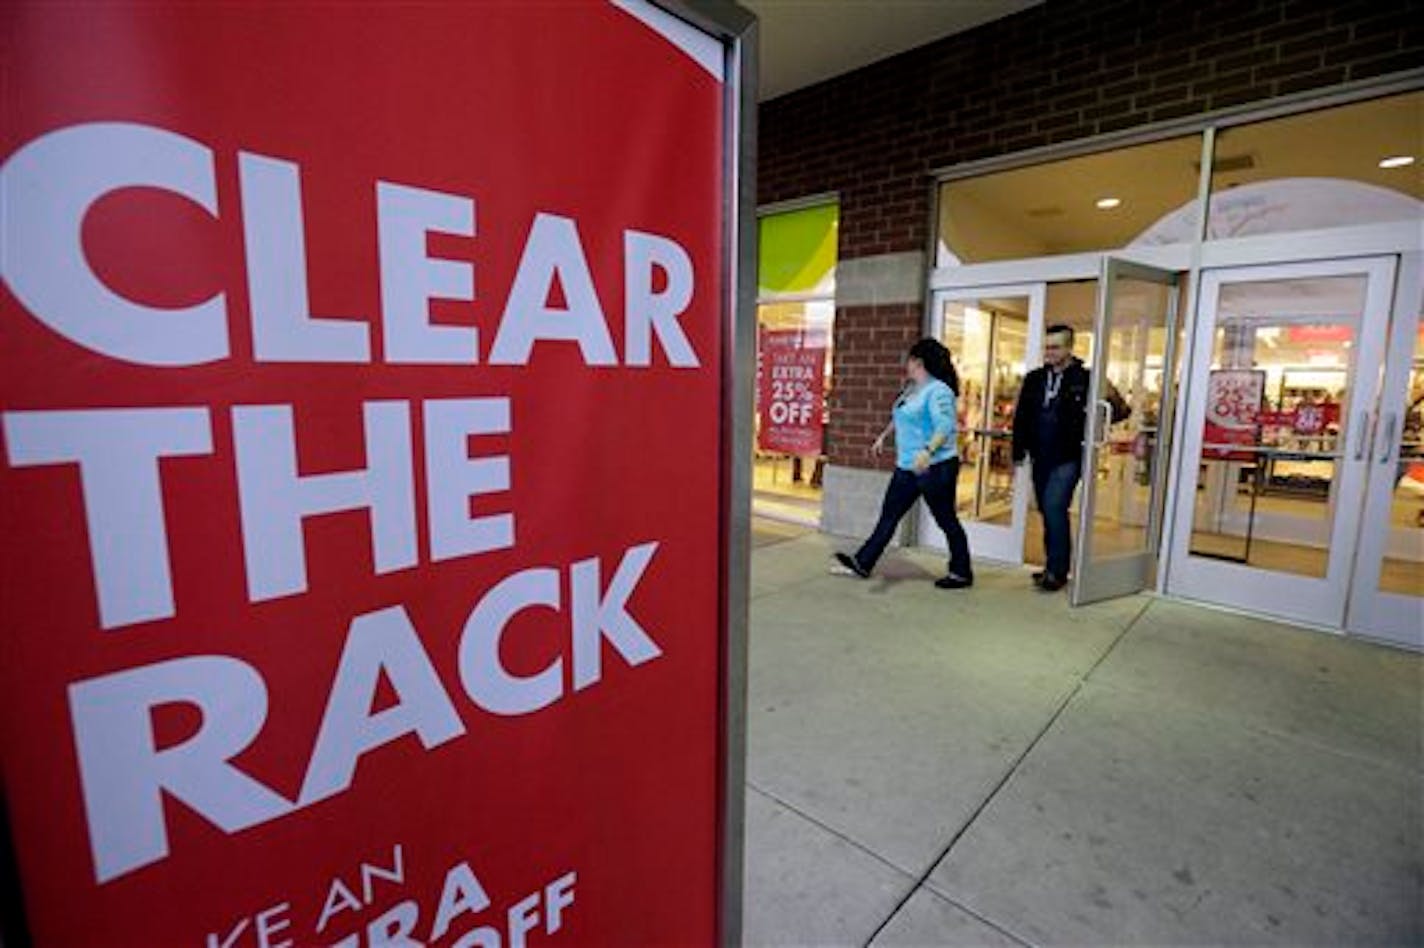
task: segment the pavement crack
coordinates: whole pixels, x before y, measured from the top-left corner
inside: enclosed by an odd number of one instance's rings
[[[1020,937],[997,922],[981,914],[966,904],[932,887],[927,886],[926,889],[936,897],[941,899],[962,912],[1025,948],[1032,948],[1032,943]]]
[[[857,840],[814,816],[777,794],[755,785],[749,779],[746,783],[747,788],[774,802],[812,824],[869,856],[898,874],[909,879],[915,878],[912,873],[895,864]]]
[[[934,871],[946,858],[1017,772],[1022,764],[1054,726],[1081,691],[1089,678],[1116,649],[1152,606],[1153,600],[1148,599],[1124,626],[1122,630],[1093,665],[1080,676],[1070,691],[1034,738],[1005,771],[1001,778],[964,823],[954,834],[917,881],[914,887],[894,908],[865,942],[862,948],[868,948],[890,922],[904,907],[917,891],[926,885]]]

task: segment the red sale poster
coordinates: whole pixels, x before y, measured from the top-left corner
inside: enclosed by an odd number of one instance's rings
[[[1233,445],[1256,446],[1259,442],[1260,413],[1267,373],[1259,370],[1220,369],[1212,371],[1209,376],[1204,437],[1203,459],[1250,461],[1256,458],[1252,451],[1232,450]]]
[[[1293,431],[1299,435],[1323,435],[1330,426],[1338,426],[1340,414],[1340,404],[1333,402],[1315,402],[1307,401],[1296,405],[1293,414]]]
[[[823,338],[798,330],[762,330],[759,334],[758,384],[758,449],[765,451],[804,456],[819,455],[822,450],[825,347]]]
[[[735,205],[727,176],[739,165],[737,45],[748,21],[693,25],[644,0],[554,3],[9,3],[3,8],[5,107],[0,123],[0,616],[0,791],[24,917],[5,921],[38,946],[264,946],[711,945],[721,938],[725,815],[727,648],[736,623],[728,526],[732,396]]]

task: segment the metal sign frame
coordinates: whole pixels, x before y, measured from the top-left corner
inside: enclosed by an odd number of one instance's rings
[[[751,455],[754,407],[757,241],[756,190],[756,129],[758,58],[758,24],[754,15],[730,0],[653,0],[664,9],[722,43],[725,57],[723,175],[724,224],[723,235],[723,337],[728,357],[722,361],[722,441],[721,446],[723,635],[720,672],[722,701],[720,752],[722,768],[719,886],[719,942],[728,948],[742,944],[746,750],[747,648],[751,515]]]

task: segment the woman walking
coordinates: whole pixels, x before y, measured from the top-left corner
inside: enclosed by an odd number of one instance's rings
[[[948,574],[934,582],[938,588],[955,589],[972,586],[973,576],[968,540],[956,514],[956,490],[959,465],[957,450],[957,414],[958,378],[948,349],[935,339],[925,337],[910,347],[905,364],[907,385],[893,406],[891,423],[876,439],[871,450],[877,457],[883,450],[886,437],[894,431],[897,465],[886,491],[879,520],[871,535],[854,555],[837,551],[835,557],[842,566],[861,578],[868,578],[905,513],[909,511],[917,498],[923,497],[934,518],[946,536],[950,554]]]

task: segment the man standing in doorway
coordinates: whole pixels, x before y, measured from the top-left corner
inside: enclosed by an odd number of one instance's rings
[[[1034,583],[1045,591],[1054,592],[1067,584],[1071,558],[1071,529],[1068,512],[1081,472],[1089,393],[1089,371],[1073,353],[1074,331],[1069,325],[1059,324],[1049,327],[1045,341],[1045,365],[1028,373],[1022,386],[1014,414],[1012,451],[1015,464],[1030,458],[1036,501],[1043,520],[1046,568],[1033,574]],[[1113,423],[1126,418],[1131,411],[1109,381],[1104,396],[1110,405]]]

